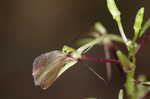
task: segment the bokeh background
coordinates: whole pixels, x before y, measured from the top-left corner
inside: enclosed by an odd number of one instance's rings
[[[119,89],[123,87],[123,80],[115,66],[113,68],[112,79],[109,85],[106,84],[92,73],[88,69],[88,68],[79,63],[75,66],[66,72],[48,89],[44,91],[38,87],[34,86],[32,74],[32,65],[34,58],[42,53],[50,51],[55,49],[59,49],[65,44],[72,46],[75,46],[73,42],[82,34],[89,32],[91,28],[96,21],[101,21],[107,28],[109,32],[119,33],[117,27],[107,9],[106,4],[106,0],[0,0],[0,57],[0,99],[82,99],[86,97],[95,97],[99,99],[117,99],[117,94]],[[145,6],[145,20],[150,17],[150,6],[149,8],[150,0],[116,0],[122,12],[123,23],[128,37],[131,37],[133,31],[132,27],[135,15],[137,11],[141,6]],[[146,74],[150,79],[150,67],[149,59],[150,41],[147,41],[144,48],[142,50],[138,55],[138,63],[137,74]],[[106,79],[105,64],[103,63],[97,63],[91,62],[93,69]],[[94,48],[90,53],[91,57],[97,55],[100,57],[104,57],[103,52],[103,48]]]

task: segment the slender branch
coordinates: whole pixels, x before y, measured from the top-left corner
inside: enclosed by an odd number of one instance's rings
[[[125,44],[127,44],[127,40],[128,41],[125,34],[121,21],[117,21],[118,27],[123,40],[124,40]]]
[[[110,59],[102,58],[98,58],[85,56],[81,56],[83,57],[79,60],[86,60],[90,61],[103,62],[109,62],[115,64],[119,64],[119,61],[114,59]]]
[[[108,44],[108,42],[105,44],[104,45],[105,58],[108,59],[112,58],[111,57],[109,50],[109,49],[112,44],[112,42],[110,40]],[[106,62],[106,69],[107,75],[109,82],[111,79],[111,63],[110,62]]]

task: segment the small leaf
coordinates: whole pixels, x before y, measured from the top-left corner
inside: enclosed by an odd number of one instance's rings
[[[91,37],[85,37],[87,38],[82,38],[78,40],[77,40],[76,44],[79,46],[85,45],[86,44],[92,41],[93,40],[95,39]]]
[[[142,37],[145,32],[150,26],[150,20],[149,18],[143,26],[139,35],[139,37]]]
[[[135,67],[133,63],[131,63],[127,56],[124,54],[119,50],[117,52],[117,56],[120,62],[123,67],[124,72],[130,72],[130,71],[134,70]]]
[[[118,97],[118,99],[123,99],[124,93],[123,89],[120,89]]]
[[[116,2],[115,4],[115,0],[107,0],[107,5],[110,12],[113,17],[113,19],[117,22],[118,28],[122,37],[123,40],[125,44],[126,44],[128,40],[126,36],[122,25],[121,18],[121,13],[117,7]]]
[[[149,89],[143,85],[143,84],[141,83],[146,81],[146,76],[144,75],[139,75],[138,78],[137,82],[136,80],[137,84],[136,83],[137,91],[137,97],[143,97],[147,91]]]
[[[104,34],[106,34],[107,30],[106,29],[102,24],[101,22],[97,22],[95,25],[95,29],[100,33],[103,35]]]
[[[107,39],[111,41],[115,41],[123,43],[123,41],[121,37],[117,35],[111,34],[105,34],[107,35],[103,35],[101,36],[96,38],[90,42],[84,45],[77,49],[77,52],[80,54],[86,52],[90,49],[97,44],[103,44],[103,41]]]
[[[138,76],[138,81],[143,82],[147,80],[145,79],[147,79],[145,75],[142,74]]]
[[[145,82],[141,82],[141,84],[150,86],[150,81],[143,81]]]
[[[116,2],[115,4],[115,0],[107,0],[107,6],[110,12],[113,17],[113,19],[117,20],[115,21],[120,21],[120,16],[121,14],[118,8],[117,7]]]
[[[141,30],[141,26],[143,21],[144,12],[144,8],[143,8],[139,9],[139,10],[136,15],[135,19],[134,28],[134,40],[136,40],[139,35],[139,31]]]

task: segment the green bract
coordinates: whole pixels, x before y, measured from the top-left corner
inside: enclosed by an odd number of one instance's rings
[[[124,93],[123,89],[120,89],[118,97],[118,99],[123,99]]]
[[[149,18],[143,26],[139,35],[139,37],[142,37],[145,32],[150,26],[150,20]]]
[[[141,84],[150,86],[150,81],[145,81],[141,83]]]
[[[122,53],[122,52],[118,50],[117,53],[118,58],[120,62],[123,67],[124,72],[130,72],[134,70],[134,64],[132,64],[132,63],[128,58],[127,56]]]
[[[76,41],[76,45],[81,46],[86,44],[94,40],[96,38],[90,37],[85,37],[83,38],[82,38]]]
[[[144,8],[140,8],[142,9],[139,9],[138,13],[136,15],[134,26],[134,41],[138,38],[140,30],[141,30],[141,28],[143,20],[144,12]]]
[[[124,31],[121,20],[121,15],[120,17],[121,14],[117,7],[117,6],[114,0],[107,0],[107,5],[110,12],[113,17],[113,18],[117,23],[120,33],[125,44],[127,44],[128,39],[127,39],[125,34]]]
[[[81,54],[81,53],[85,51],[86,52],[87,51],[95,45],[98,44],[103,44],[103,42],[106,38],[107,39],[111,41],[121,42],[122,44],[123,41],[121,37],[113,34],[105,34],[107,35],[103,35],[99,37],[98,37],[90,42],[82,46],[78,49],[77,48],[77,52]]]
[[[103,23],[98,22],[95,24],[95,29],[100,33],[102,34],[106,34],[107,30],[106,29],[102,24]]]
[[[120,21],[120,16],[121,14],[119,10],[116,5],[115,1],[113,0],[107,0],[107,6],[110,12],[113,17],[113,19],[117,20],[115,21]]]

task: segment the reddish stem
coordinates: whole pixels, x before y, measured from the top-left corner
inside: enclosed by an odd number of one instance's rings
[[[90,57],[86,56],[82,56],[81,60],[96,61],[97,62],[108,62],[116,64],[119,64],[119,61],[114,59],[110,59],[102,58]]]

